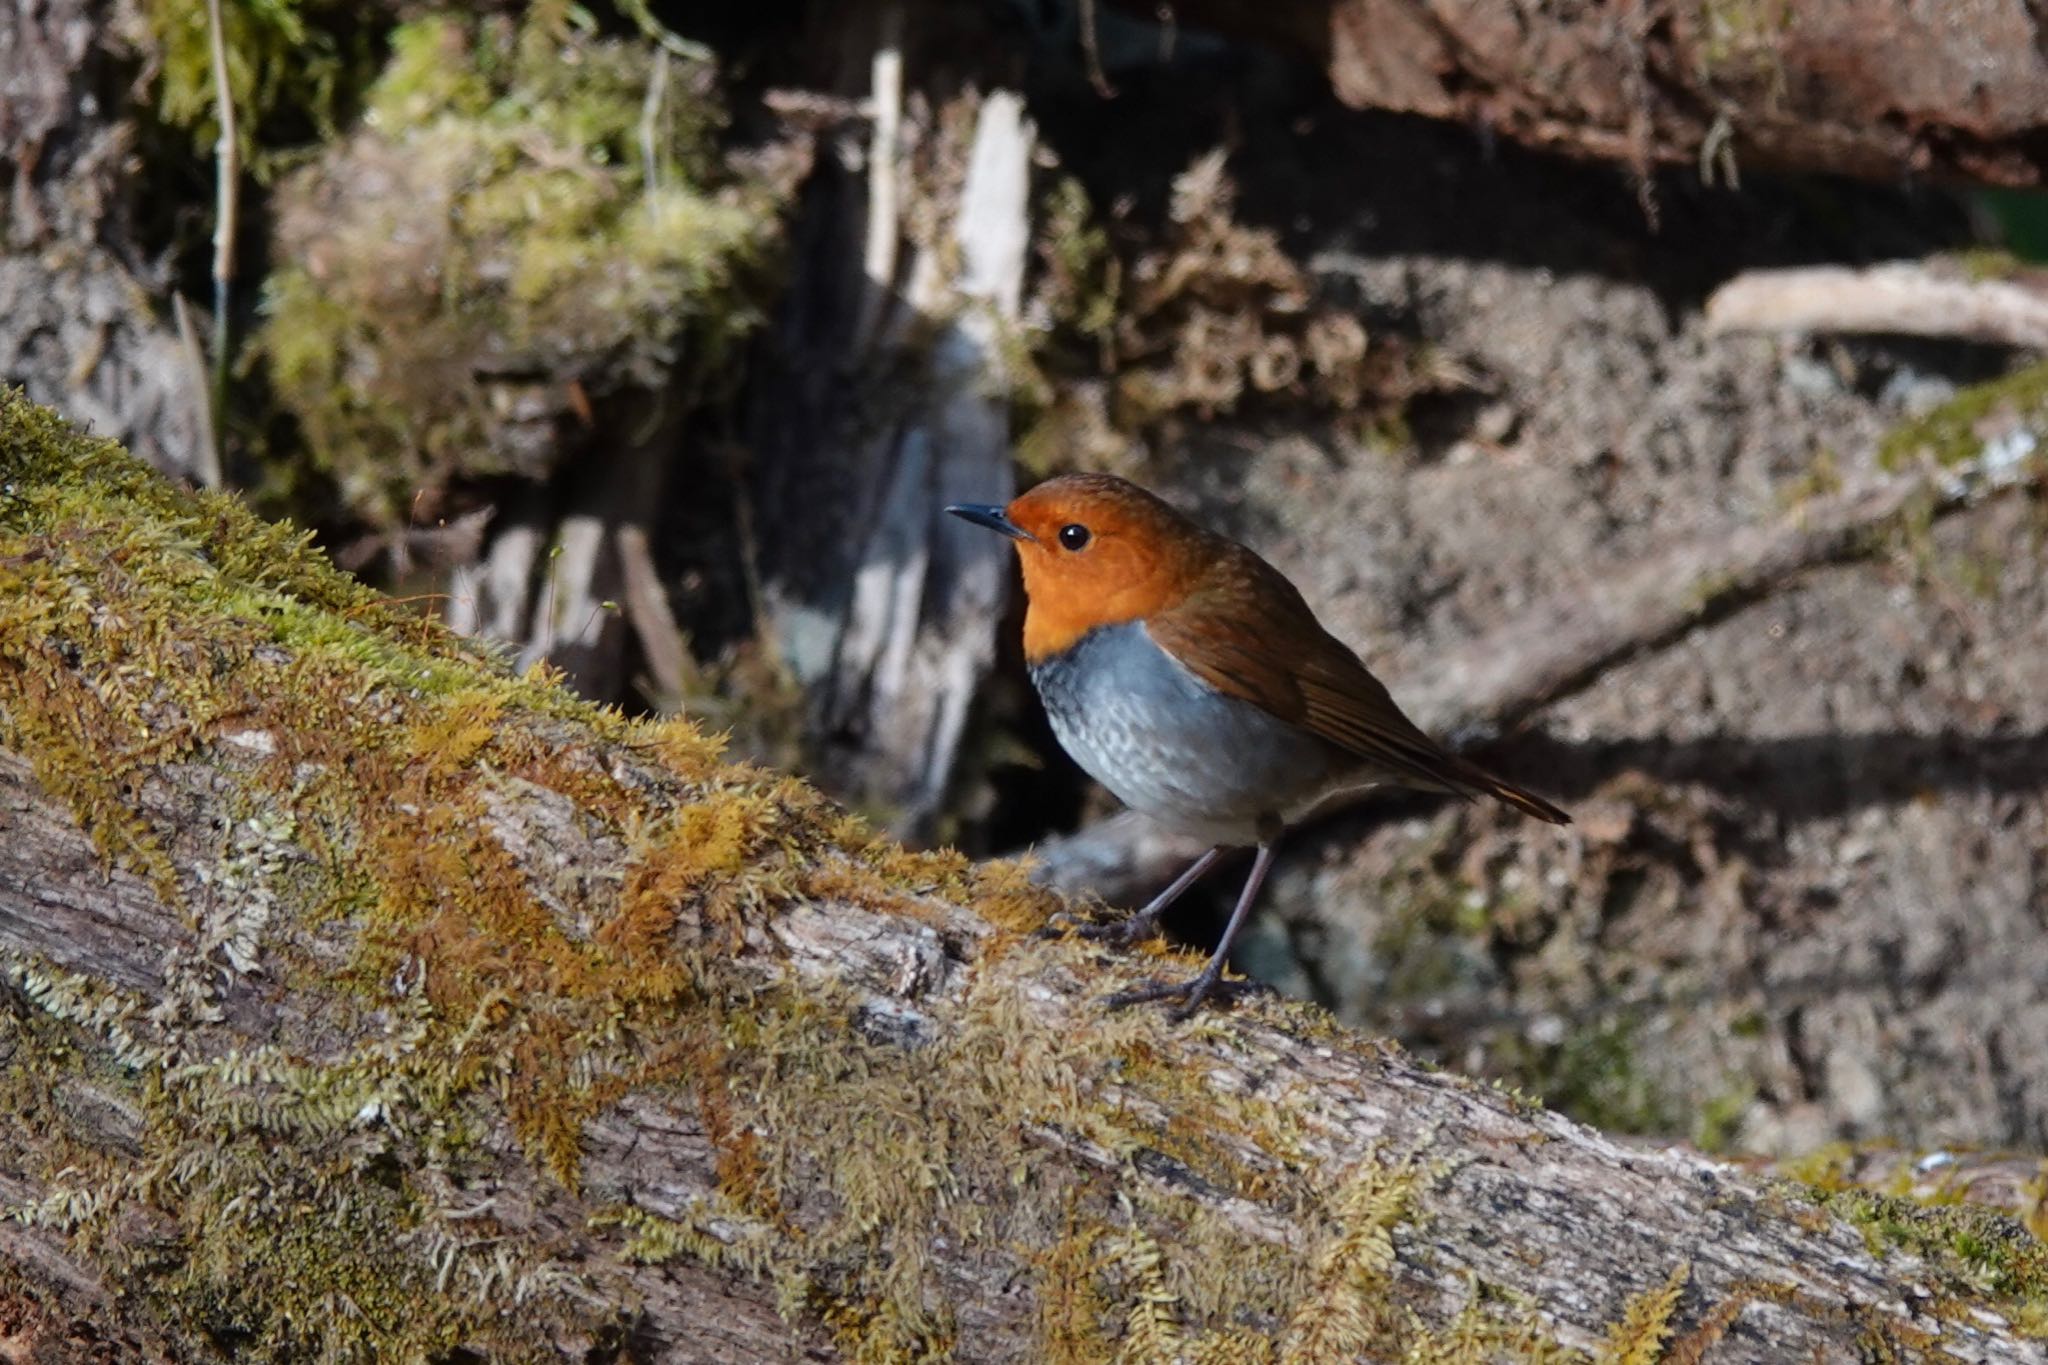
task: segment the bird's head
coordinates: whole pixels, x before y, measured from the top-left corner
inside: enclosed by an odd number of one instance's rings
[[[1158,498],[1126,480],[1104,474],[1068,474],[1042,483],[1004,507],[964,504],[949,506],[947,512],[1011,537],[1019,554],[1028,603],[1025,627],[1025,656],[1035,661],[1064,651],[1093,628],[1144,618],[1180,602],[1213,552],[1210,536]]]

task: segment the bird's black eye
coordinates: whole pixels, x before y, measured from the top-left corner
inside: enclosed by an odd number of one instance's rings
[[[1058,533],[1060,544],[1069,551],[1080,551],[1090,542],[1091,534],[1087,527],[1076,523],[1063,526]]]

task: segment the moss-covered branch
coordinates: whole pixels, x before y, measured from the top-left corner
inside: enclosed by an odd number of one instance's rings
[[[1154,1013],[1103,1014],[1095,1001],[1148,964],[1031,936],[1057,906],[1010,865],[981,867],[880,842],[798,781],[725,764],[687,722],[641,723],[579,704],[541,676],[520,676],[333,572],[291,531],[261,524],[230,500],[180,495],[126,457],[13,396],[0,399],[0,1078],[14,1121],[0,1135],[2,1294],[26,1295],[144,1353],[286,1359],[445,1357],[461,1347],[493,1358],[1106,1360],[1579,1359],[1848,1359],[1867,1349],[2042,1361],[2044,1253],[2018,1226],[1987,1215],[1884,1217],[1679,1154],[1635,1152],[1508,1094],[1429,1071],[1305,1008],[1275,1004],[1174,1028]]]

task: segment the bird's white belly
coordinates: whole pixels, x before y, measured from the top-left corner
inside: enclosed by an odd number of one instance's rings
[[[1201,681],[1152,642],[1138,622],[1093,630],[1066,653],[1033,666],[1032,673],[1057,738],[1082,768],[1131,807],[1167,827],[1214,843],[1249,844],[1327,789],[1353,762],[1337,748]]]

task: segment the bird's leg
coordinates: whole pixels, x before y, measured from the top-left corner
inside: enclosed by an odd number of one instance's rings
[[[1177,999],[1180,1003],[1171,1016],[1177,1021],[1189,1018],[1207,997],[1216,996],[1231,999],[1269,989],[1258,983],[1246,981],[1223,982],[1221,975],[1231,949],[1265,880],[1273,855],[1273,843],[1269,839],[1258,844],[1256,859],[1219,943],[1204,969],[1192,979],[1177,983],[1153,983],[1109,997],[1105,1004],[1113,1009],[1156,1000]]]
[[[1140,910],[1120,920],[1105,924],[1085,925],[1073,931],[1080,937],[1124,948],[1157,934],[1159,921],[1164,911],[1213,865],[1224,852],[1222,845],[1210,849],[1196,860]]]

